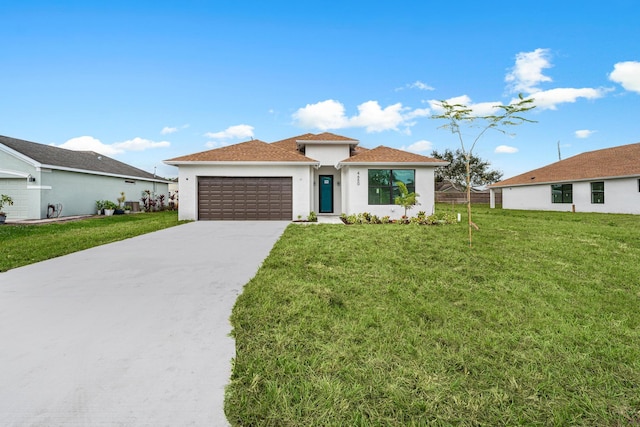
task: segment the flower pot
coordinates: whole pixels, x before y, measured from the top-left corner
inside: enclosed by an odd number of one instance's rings
[[[113,209],[104,209],[104,212],[105,216],[111,216],[113,215],[115,210]]]

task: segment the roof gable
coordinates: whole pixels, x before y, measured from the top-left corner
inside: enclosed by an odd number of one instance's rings
[[[270,144],[272,145],[290,151],[297,151],[297,141],[314,135],[311,132],[306,134],[277,141]]]
[[[359,141],[355,139],[335,134],[328,132],[317,134],[307,134],[303,136],[298,138],[299,141],[327,142],[329,141],[334,142],[342,142],[354,144],[357,144]]]
[[[116,160],[104,155],[91,151],[77,151],[8,137],[4,136],[0,136],[0,144],[1,144],[44,166],[48,167],[70,169],[105,174],[141,178],[154,180],[158,180],[153,174]]]
[[[341,163],[426,163],[434,165],[439,164],[445,165],[449,163],[445,161],[405,151],[384,146],[378,146],[376,148],[358,153],[351,157],[342,161]]]
[[[245,142],[236,144],[201,152],[175,158],[164,161],[170,164],[176,162],[240,162],[244,161],[249,162],[298,162],[315,163],[315,161],[297,152],[285,149],[273,144],[269,144],[259,140],[252,140]]]
[[[497,187],[523,185],[531,185],[543,183],[574,181],[619,177],[640,176],[640,143],[632,144],[586,152],[516,176],[491,185],[491,187]]]

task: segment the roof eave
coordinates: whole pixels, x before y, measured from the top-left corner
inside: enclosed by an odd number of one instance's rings
[[[98,171],[73,168],[59,166],[53,165],[47,165],[43,164],[39,166],[42,169],[46,169],[59,170],[78,173],[83,173],[93,175],[105,176],[119,178],[140,180],[141,181],[157,182],[162,183],[169,183],[170,181],[158,178],[144,177],[140,176],[119,174]]]
[[[219,166],[232,165],[236,166],[241,165],[272,165],[276,166],[289,165],[296,165],[315,166],[320,164],[320,162],[314,161],[197,161],[199,160],[179,161],[165,160],[163,163],[174,166],[197,165],[217,165]]]
[[[339,162],[336,167],[339,169],[344,166],[370,166],[374,165],[379,166],[423,166],[430,166],[437,167],[446,166],[450,163],[446,162],[399,162],[377,161],[372,161],[368,162]]]
[[[592,177],[576,179],[569,179],[559,180],[545,181],[526,183],[506,184],[502,184],[498,183],[489,185],[488,188],[496,188],[517,187],[539,185],[545,185],[561,183],[586,182],[590,181],[603,180],[621,179],[632,178],[636,178],[640,177],[640,174],[633,174],[631,175],[616,176],[596,177]]]

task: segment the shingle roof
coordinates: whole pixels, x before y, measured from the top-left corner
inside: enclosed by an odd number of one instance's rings
[[[9,148],[43,165],[106,174],[148,179],[162,181],[150,173],[134,167],[101,154],[90,151],[76,151],[48,145],[17,139],[5,136],[0,136],[0,144],[4,145]]]
[[[327,132],[319,134],[307,134],[299,138],[299,140],[320,141],[343,141],[348,142],[346,141],[352,142],[357,144],[358,140],[343,136]]]
[[[277,146],[277,147],[291,151],[297,151],[297,141],[313,135],[315,135],[311,133],[306,133],[308,134],[301,135],[294,137],[289,138],[274,142],[271,143],[271,145]]]
[[[313,159],[308,158],[297,152],[281,148],[273,144],[269,144],[259,140],[253,140],[236,144],[166,160],[165,162],[169,164],[176,162],[209,161],[248,161],[271,162],[299,162],[316,163]]]
[[[522,185],[531,185],[545,183],[575,181],[617,177],[640,176],[640,143],[632,144],[586,152],[516,176],[491,185],[491,187],[500,187]]]
[[[359,153],[349,158],[342,161],[341,163],[435,163],[443,163],[443,166],[447,164],[446,161],[433,158],[412,153],[384,146],[379,146],[373,149]]]

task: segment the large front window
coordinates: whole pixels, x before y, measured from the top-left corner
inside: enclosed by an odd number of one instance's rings
[[[591,202],[594,204],[604,204],[604,182],[595,182],[591,183]]]
[[[552,198],[552,203],[572,203],[572,184],[551,184]]]
[[[368,172],[368,205],[387,205],[395,203],[395,198],[400,194],[396,182],[401,181],[406,185],[409,192],[415,192],[415,170],[411,169],[370,169]]]

